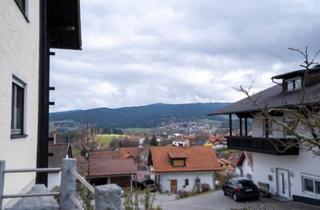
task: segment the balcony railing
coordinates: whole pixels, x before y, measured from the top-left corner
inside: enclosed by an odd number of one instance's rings
[[[74,209],[84,210],[84,208],[81,201],[77,199],[76,194],[76,182],[78,181],[83,185],[94,195],[95,205],[95,210],[101,210],[108,209],[112,207],[117,207],[121,208],[121,188],[113,184],[109,185],[105,185],[97,186],[93,187],[89,182],[77,172],[77,163],[76,159],[63,159],[61,168],[45,168],[23,169],[5,169],[5,161],[0,161],[0,210],[2,209],[2,200],[12,198],[36,197],[49,196],[60,196],[60,206],[61,210],[76,210]],[[61,179],[60,192],[29,193],[15,194],[4,194],[4,180],[5,174],[18,173],[29,173],[31,172],[43,172],[48,173],[57,172],[61,172]],[[119,203],[119,206],[114,205]]]
[[[229,149],[231,149],[261,153],[276,155],[298,155],[299,153],[299,148],[296,143],[296,139],[282,138],[262,138],[246,136],[228,136],[227,139],[227,144]]]

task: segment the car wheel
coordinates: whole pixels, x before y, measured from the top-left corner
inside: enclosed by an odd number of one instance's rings
[[[239,201],[239,199],[236,193],[234,193],[233,196],[233,200],[237,202]]]
[[[228,196],[227,195],[226,191],[222,191],[224,192],[224,196]]]

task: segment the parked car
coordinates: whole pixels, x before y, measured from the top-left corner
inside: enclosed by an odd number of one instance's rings
[[[150,192],[156,192],[157,190],[156,185],[154,180],[149,179],[144,181],[144,186],[150,190]]]
[[[138,189],[143,190],[147,188],[151,191],[149,192],[156,192],[157,190],[156,185],[154,181],[154,180],[149,179],[147,180],[146,180],[142,182],[138,182],[134,181],[133,184],[134,187]]]
[[[225,196],[231,196],[235,201],[239,201],[241,199],[259,199],[259,191],[257,185],[254,184],[253,181],[250,180],[244,177],[236,177],[238,178],[233,178],[228,181],[228,182],[224,184],[222,188]]]

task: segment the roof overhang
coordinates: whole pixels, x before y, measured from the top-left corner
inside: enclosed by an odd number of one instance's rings
[[[77,50],[81,50],[82,46],[81,35],[81,30],[80,7],[80,0],[47,0],[47,14],[48,32],[50,48],[68,49]]]

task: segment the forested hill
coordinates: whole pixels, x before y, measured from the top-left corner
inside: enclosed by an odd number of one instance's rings
[[[51,121],[55,121],[70,120],[82,123],[86,123],[88,122],[93,124],[99,128],[152,128],[168,122],[178,122],[198,120],[206,118],[210,119],[221,120],[221,117],[210,117],[206,115],[213,111],[229,104],[230,103],[202,103],[180,104],[153,104],[144,106],[128,107],[112,109],[108,108],[99,108],[87,110],[78,110],[61,112],[51,113],[50,118]]]

